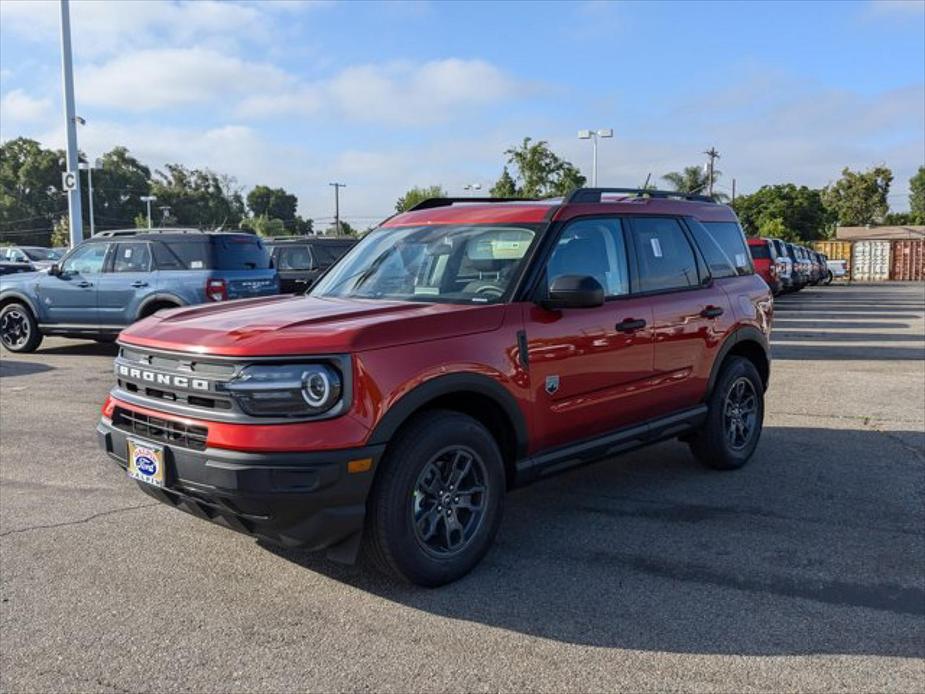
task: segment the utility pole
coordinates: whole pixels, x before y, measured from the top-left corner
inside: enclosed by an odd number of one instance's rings
[[[714,160],[721,157],[720,155],[712,145],[710,149],[704,152],[709,158],[708,170],[709,172],[709,194],[712,198],[714,183]]]
[[[735,202],[736,194],[736,180],[734,177],[732,180],[732,198],[731,202],[733,203]]]
[[[148,228],[151,230],[152,226],[151,203],[157,200],[156,196],[150,195],[145,196],[140,196],[140,200],[146,203],[147,209],[147,220]]]
[[[341,236],[341,230],[339,210],[339,189],[346,186],[346,184],[336,182],[332,182],[328,184],[334,188],[335,192],[335,232],[337,236]]]
[[[67,145],[66,154],[67,173],[75,179],[75,185],[68,190],[68,203],[71,249],[83,241],[82,216],[79,179],[79,165],[76,128],[77,122],[75,113],[69,9],[69,0],[60,0],[61,25],[62,73]]]

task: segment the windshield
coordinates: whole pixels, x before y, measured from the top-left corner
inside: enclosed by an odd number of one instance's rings
[[[517,226],[497,225],[439,225],[396,228],[380,228],[370,233],[327,273],[309,293],[314,296],[459,303],[491,303],[500,301],[509,287],[536,235],[537,227],[530,225]]]
[[[61,258],[61,254],[58,252],[52,249],[37,247],[31,247],[21,249],[29,259],[36,261],[57,260]]]

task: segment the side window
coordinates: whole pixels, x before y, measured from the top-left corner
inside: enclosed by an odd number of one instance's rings
[[[186,267],[181,260],[172,252],[168,246],[159,242],[154,242],[151,246],[156,267],[159,270],[182,270]]]
[[[311,257],[307,246],[294,245],[292,246],[281,246],[278,251],[278,255],[276,259],[277,268],[280,270],[308,270],[312,269]]]
[[[704,222],[703,224],[711,234],[719,246],[734,265],[739,275],[751,274],[753,270],[745,238],[740,226],[734,222]]]
[[[568,225],[561,233],[547,265],[547,282],[551,284],[556,277],[564,275],[590,275],[599,281],[608,297],[624,295],[629,293],[627,253],[622,231],[622,222],[616,218],[580,219]]]
[[[736,276],[738,273],[733,260],[717,241],[715,237],[702,223],[691,219],[688,224],[695,241],[708,265],[713,278],[717,279]]]
[[[699,286],[696,258],[678,220],[667,218],[654,218],[640,217],[633,220],[633,225],[636,257],[639,270],[640,289],[644,292],[691,288]]]
[[[118,273],[123,272],[146,272],[150,270],[150,262],[151,254],[147,243],[136,242],[134,243],[120,243],[116,245],[115,253],[112,267],[114,272]]]
[[[91,243],[76,249],[64,262],[62,266],[62,273],[69,273],[92,274],[101,273],[105,258],[110,245],[106,243]]]

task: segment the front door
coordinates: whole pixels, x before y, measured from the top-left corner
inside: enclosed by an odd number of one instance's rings
[[[62,261],[59,275],[44,274],[37,283],[37,294],[51,323],[58,325],[96,326],[99,322],[99,315],[97,297],[99,281],[110,244],[106,243],[88,243],[78,247]]]
[[[652,313],[647,300],[630,297],[626,239],[620,218],[596,218],[577,219],[563,228],[546,267],[546,282],[550,283],[559,275],[592,275],[605,289],[605,304],[597,308],[550,310],[531,304],[524,312],[538,449],[550,448],[608,432],[644,419],[645,412],[642,406],[647,396],[642,385],[652,375],[653,349],[651,333]]]

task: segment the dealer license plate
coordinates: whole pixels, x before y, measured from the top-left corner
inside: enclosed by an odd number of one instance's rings
[[[144,442],[128,439],[128,464],[127,471],[129,476],[137,480],[159,487],[165,487],[165,477],[164,451],[163,447]]]

